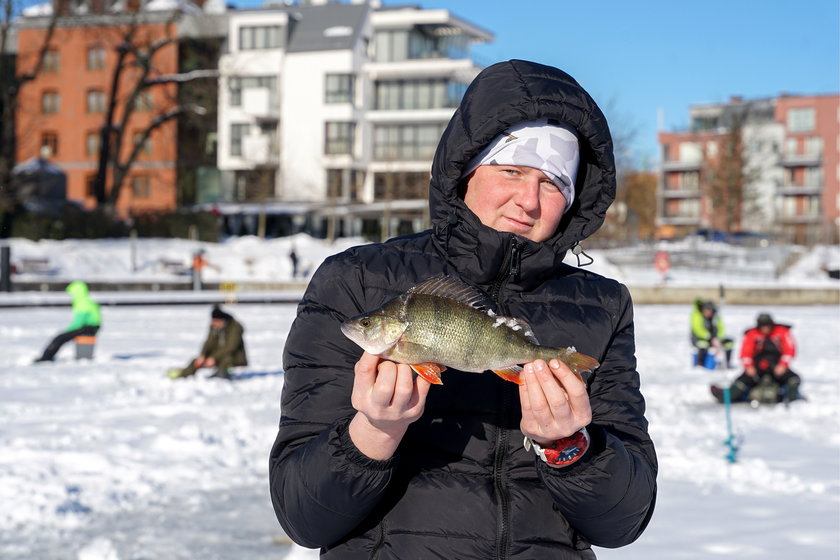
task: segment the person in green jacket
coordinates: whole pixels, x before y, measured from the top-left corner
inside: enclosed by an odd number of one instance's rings
[[[198,357],[193,360],[183,369],[173,369],[168,372],[168,376],[173,379],[191,376],[195,374],[197,370],[203,367],[216,367],[215,372],[209,377],[216,378],[231,379],[230,368],[237,366],[247,365],[247,359],[243,337],[244,327],[228,313],[222,310],[218,306],[214,306],[211,315],[211,325],[206,339]]]
[[[88,286],[85,282],[73,281],[66,288],[66,292],[71,295],[73,317],[71,322],[63,332],[54,337],[44,350],[41,356],[35,362],[53,361],[60,348],[66,343],[78,336],[95,336],[101,327],[101,316],[99,304],[91,299]]]
[[[691,341],[696,350],[695,366],[707,367],[706,358],[711,348],[715,348],[717,352],[725,352],[725,367],[729,369],[732,354],[733,342],[731,338],[726,338],[723,321],[717,312],[714,302],[697,299],[693,308],[690,320],[691,328]],[[718,355],[718,361],[722,357]]]

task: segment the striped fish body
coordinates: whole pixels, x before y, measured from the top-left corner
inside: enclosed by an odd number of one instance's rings
[[[420,375],[433,383],[440,384],[440,373],[447,367],[467,372],[492,371],[507,380],[520,383],[521,364],[540,359],[544,360],[559,359],[579,375],[584,371],[590,371],[599,365],[596,360],[578,353],[572,348],[558,348],[539,346],[528,324],[519,319],[497,316],[482,309],[480,303],[484,298],[478,290],[450,277],[438,276],[428,280],[386,303],[382,307],[351,319],[342,324],[343,333],[367,351],[396,362],[408,364]]]

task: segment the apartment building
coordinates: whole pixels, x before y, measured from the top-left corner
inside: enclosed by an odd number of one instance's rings
[[[746,230],[767,233],[796,243],[837,242],[840,221],[840,95],[783,95],[775,98],[746,100],[737,97],[724,104],[697,105],[690,108],[690,131],[658,133],[662,154],[657,202],[657,222],[661,236],[679,236],[703,227],[731,231]],[[733,153],[725,154],[725,139],[738,126],[741,136],[740,148],[746,184],[740,206],[734,214],[722,212],[714,207],[710,184],[715,166]]]
[[[119,157],[123,161],[137,147],[136,160],[123,182],[116,208],[118,215],[125,217],[130,214],[175,209],[177,204],[177,164],[179,157],[178,119],[164,117],[179,105],[179,84],[175,81],[142,88],[131,103],[130,98],[146,64],[152,69],[144,76],[151,81],[180,73],[181,39],[199,36],[204,29],[219,34],[206,21],[200,8],[193,4],[189,15],[168,1],[140,2],[82,0],[37,6],[18,20],[17,66],[22,73],[34,67],[44,46],[55,6],[61,11],[37,77],[23,86],[15,118],[16,136],[16,160],[20,162],[43,156],[67,175],[67,198],[90,208],[96,207],[95,183],[98,172],[101,138],[110,99],[116,97],[115,123],[124,131]],[[130,53],[116,88],[113,83],[121,43],[137,48],[139,55]],[[147,60],[142,60],[142,54],[159,41],[164,44]],[[114,168],[108,166],[105,190],[110,191],[114,178]],[[132,109],[124,119],[130,102]]]
[[[431,163],[437,142],[465,90],[480,69],[469,57],[472,43],[492,41],[491,34],[445,10],[425,10],[416,6],[387,8],[371,2],[331,3],[314,1],[306,4],[229,13],[229,51],[221,60],[218,164],[226,184],[221,200],[267,202],[269,210],[291,213],[313,212],[326,220],[337,234],[357,234],[366,229],[384,229],[383,236],[423,228],[427,209],[427,192]]]

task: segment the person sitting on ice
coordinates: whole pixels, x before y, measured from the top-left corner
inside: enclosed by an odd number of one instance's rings
[[[723,320],[717,313],[717,309],[714,302],[697,299],[693,308],[690,320],[691,330],[691,341],[696,350],[695,366],[714,368],[709,366],[706,361],[710,348],[717,348],[719,353],[722,348],[725,354],[725,367],[730,367],[733,342],[731,338],[726,338]],[[719,354],[718,359],[722,359]]]
[[[730,388],[730,396],[732,403],[749,399],[751,391],[762,382],[766,385],[773,384],[775,393],[773,403],[783,399],[789,401],[799,399],[800,376],[790,369],[790,364],[796,353],[796,344],[789,325],[777,324],[768,313],[762,313],[757,317],[756,326],[745,331],[740,357],[744,370],[743,374],[737,378]],[[711,389],[712,393],[718,401],[723,402],[723,389],[713,385]]]
[[[36,359],[34,363],[54,361],[55,356],[63,345],[79,336],[95,336],[100,329],[102,320],[99,304],[90,297],[88,284],[81,281],[73,281],[64,289],[71,296],[72,304],[72,320],[65,330],[54,337],[43,351],[42,355]]]
[[[173,379],[191,376],[195,374],[197,369],[204,367],[215,367],[216,371],[209,377],[216,378],[231,379],[230,368],[237,366],[248,365],[243,335],[244,327],[231,315],[221,309],[217,305],[212,308],[210,329],[198,357],[193,360],[183,369],[173,369],[168,372],[168,376]]]

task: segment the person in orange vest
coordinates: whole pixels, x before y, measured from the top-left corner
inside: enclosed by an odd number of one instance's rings
[[[202,248],[193,253],[192,270],[193,290],[200,290],[202,287],[202,271],[207,266],[207,262],[204,256],[205,252]]]

